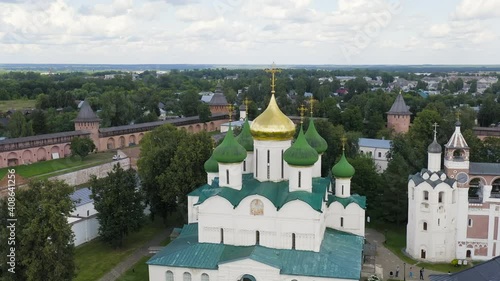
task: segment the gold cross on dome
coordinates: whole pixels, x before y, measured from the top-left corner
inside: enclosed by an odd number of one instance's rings
[[[234,106],[231,104],[227,106],[229,117],[231,123],[232,120],[232,115],[234,110]]]
[[[304,113],[306,111],[306,107],[302,104],[298,109],[300,113],[301,119],[301,124],[303,123]]]
[[[265,69],[265,72],[270,73],[272,74],[271,83],[271,93],[274,94],[275,92],[275,73],[277,73],[281,72],[281,69],[275,68],[275,64],[273,61],[271,68],[269,69]]]
[[[313,116],[313,111],[314,103],[314,99],[313,95],[311,95],[310,100],[310,113],[312,119]]]
[[[248,109],[250,101],[247,96],[246,98],[245,96],[245,100],[244,101],[246,114],[248,117]]]
[[[343,151],[345,151],[345,147],[347,140],[347,138],[344,134],[341,138],[342,146]]]

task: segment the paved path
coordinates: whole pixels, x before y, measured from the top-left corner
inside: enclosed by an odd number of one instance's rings
[[[126,259],[117,265],[98,281],[112,281],[116,280],[124,273],[130,268],[137,263],[140,259],[149,254],[148,248],[151,246],[157,246],[170,235],[172,228],[168,228],[155,236],[149,241],[135,251]]]
[[[388,249],[384,245],[385,238],[383,234],[378,232],[373,229],[368,229],[367,227],[365,237],[369,243],[376,245],[377,249],[377,255],[375,259],[375,263],[383,268],[383,279],[385,280],[390,278],[390,271],[395,272],[398,265],[399,265],[400,269],[398,278],[392,277],[394,279],[398,279],[403,280],[404,265],[404,261],[400,260],[399,257],[394,254]],[[406,264],[406,280],[419,280],[419,272],[420,268],[417,263],[413,265],[411,264]],[[429,274],[444,274],[441,272],[431,271],[425,268],[424,273],[424,280],[429,280]],[[410,267],[412,267],[413,275],[413,279],[410,279],[409,276]]]

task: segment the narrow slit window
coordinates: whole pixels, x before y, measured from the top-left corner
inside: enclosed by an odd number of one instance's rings
[[[244,160],[243,163],[243,171],[246,172],[246,160]]]
[[[260,245],[260,232],[258,231],[256,231],[256,245]]]
[[[342,216],[340,219],[340,226],[343,227],[344,225],[344,219]]]
[[[281,178],[284,178],[284,158],[283,160],[284,155],[284,151],[282,149],[281,154]]]
[[[295,233],[292,233],[292,249],[295,249],[296,247],[296,237]]]
[[[341,190],[341,194],[344,195],[344,185],[342,185]]]
[[[220,239],[221,237],[221,242],[219,243],[223,244],[224,242],[224,231],[222,227],[220,230],[220,235],[221,235]]]
[[[227,184],[230,184],[229,170],[226,170],[226,174]]]
[[[259,156],[257,148],[255,152],[256,158],[255,160],[256,164],[255,162],[256,166],[255,173],[255,177],[258,177],[258,165],[259,161],[258,160],[258,154]]]
[[[300,189],[301,185],[301,171],[299,171],[298,174],[298,186]]]

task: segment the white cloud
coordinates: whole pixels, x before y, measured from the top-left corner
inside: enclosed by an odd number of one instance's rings
[[[492,18],[500,16],[500,1],[496,0],[464,0],[457,6],[453,15],[452,15],[454,19],[459,20],[482,19]]]

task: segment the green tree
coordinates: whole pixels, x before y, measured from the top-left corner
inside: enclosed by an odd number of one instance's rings
[[[35,135],[48,133],[47,128],[47,123],[46,125],[47,120],[44,111],[37,109],[38,110],[34,110],[30,115],[30,117],[32,124],[32,128]]]
[[[209,106],[207,103],[200,102],[197,109],[199,117],[201,122],[206,122],[210,121],[211,113]]]
[[[475,79],[471,81],[470,84],[468,92],[470,94],[476,93],[477,91],[477,80]]]
[[[180,101],[182,113],[185,117],[195,116],[198,115],[198,105],[201,101],[199,95],[194,91],[189,91],[185,93],[183,93],[180,97]]]
[[[11,118],[8,123],[7,127],[9,132],[10,137],[13,138],[24,137],[33,135],[33,131],[31,123],[27,121],[25,117],[21,111],[17,111],[13,113]]]
[[[96,147],[94,143],[90,138],[84,137],[76,137],[74,138],[73,138],[70,144],[70,148],[73,155],[79,155],[82,161],[89,153],[95,151]]]
[[[353,106],[349,107],[342,112],[342,123],[346,131],[362,131],[363,127],[363,117],[361,111],[359,107]]]
[[[349,160],[350,164],[355,168],[356,173],[351,180],[351,192],[352,194],[356,193],[367,197],[367,216],[369,216],[373,219],[380,218],[384,212],[381,205],[376,203],[381,199],[381,194],[383,194],[384,184],[382,176],[378,173],[374,162],[372,158],[364,155],[358,155],[354,158]]]
[[[29,182],[28,187],[16,191],[16,199],[15,216],[17,220],[15,227],[15,245],[10,245],[15,247],[16,260],[15,275],[7,272],[6,254],[7,246],[0,247],[1,275],[3,280],[35,281],[40,280],[72,280],[75,272],[73,234],[71,227],[67,222],[67,218],[74,209],[74,205],[69,196],[72,190],[68,185],[60,181],[37,181]],[[7,200],[3,198],[0,202],[1,213],[0,211],[1,220],[5,222],[8,217],[7,209]],[[7,241],[7,232],[4,226],[0,231],[1,241]]]
[[[418,80],[416,87],[417,90],[427,90],[427,88],[428,84],[424,81],[420,80]]]
[[[187,193],[193,190],[206,181],[206,175],[203,168],[203,164],[210,156],[212,149],[212,142],[210,136],[204,132],[196,134],[190,134],[182,130],[178,130],[173,126],[169,124],[157,128],[144,136],[141,142],[141,156],[138,162],[138,167],[142,182],[142,185],[151,209],[152,215],[160,215],[165,219],[168,214],[176,210],[179,202],[183,206]]]
[[[144,198],[142,192],[138,187],[136,174],[134,170],[130,169],[126,171],[121,168],[119,163],[114,166],[112,171],[108,173],[107,177],[98,179],[95,175],[91,175],[90,184],[92,192],[91,197],[94,201],[95,208],[98,213],[97,218],[99,222],[99,236],[103,241],[116,247],[121,247],[123,243],[123,239],[129,234],[140,229],[144,221]]]
[[[484,99],[482,104],[478,113],[478,121],[481,126],[486,127],[499,121],[500,121],[500,106],[495,99],[494,95],[489,95]]]
[[[108,91],[102,94],[100,98],[100,103],[102,106],[102,111],[98,114],[102,120],[102,126],[105,127],[115,126],[126,125],[136,118],[134,114],[132,103],[131,101],[123,91],[114,89],[114,90]]]

